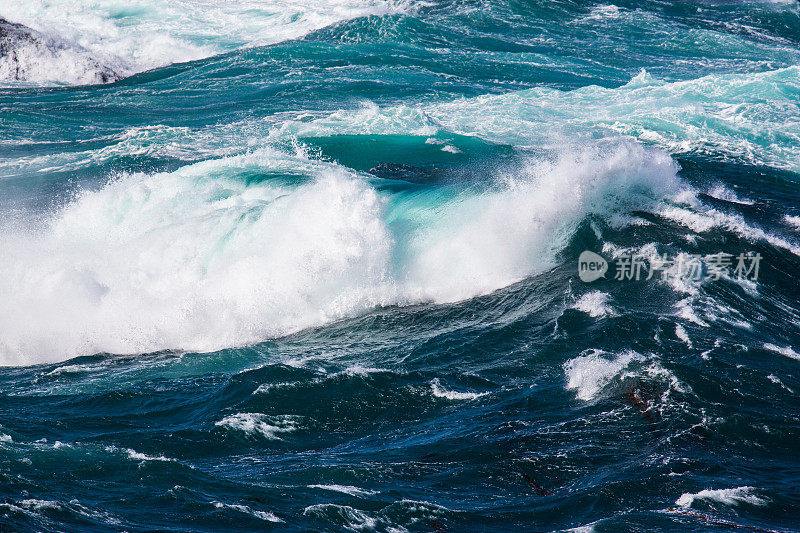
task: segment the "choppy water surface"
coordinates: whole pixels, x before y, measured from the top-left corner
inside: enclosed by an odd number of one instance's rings
[[[800,425],[800,11],[796,2],[582,2],[310,0],[4,1],[0,12],[0,131],[0,501],[0,529],[16,531],[226,531],[230,530],[491,531],[797,530],[800,525]],[[580,281],[576,263],[585,249],[609,259],[761,254],[759,278],[668,278]]]

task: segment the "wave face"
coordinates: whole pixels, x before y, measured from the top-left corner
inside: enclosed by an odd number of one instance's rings
[[[714,527],[770,531],[797,530],[796,454],[800,351],[800,13],[795,2],[701,3],[472,0],[411,2],[367,0],[283,1],[7,0],[0,5],[0,457],[0,531],[218,531],[261,529],[340,531],[699,531]],[[696,275],[617,280],[620,261],[632,254],[675,275],[680,262],[699,261]],[[712,276],[719,253],[760,255],[758,279]],[[582,282],[577,261],[588,249],[612,263],[604,278]]]

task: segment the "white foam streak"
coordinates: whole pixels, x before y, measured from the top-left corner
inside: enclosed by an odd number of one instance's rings
[[[691,507],[696,500],[703,500],[715,502],[730,506],[735,506],[741,503],[747,503],[752,505],[761,506],[766,505],[769,501],[754,494],[755,488],[748,486],[724,489],[709,490],[705,490],[695,493],[684,493],[676,500],[676,504],[682,507],[687,508]]]
[[[216,501],[212,504],[219,509],[228,509],[237,511],[265,521],[274,523],[283,522],[283,520],[270,512],[255,510],[245,505],[235,504],[228,504]]]
[[[800,231],[800,216],[784,215],[784,221],[789,225],[796,231]]]
[[[686,344],[688,348],[692,348],[693,346],[691,339],[683,326],[679,324],[675,324],[675,332],[677,337]]]
[[[432,392],[435,397],[456,401],[463,400],[473,400],[485,396],[488,392],[479,393],[465,392],[460,392],[446,389],[441,384],[440,380],[438,378],[431,381],[431,386]]]
[[[703,233],[718,228],[730,231],[745,239],[752,241],[763,240],[776,247],[784,249],[800,257],[800,244],[768,232],[760,228],[747,223],[741,215],[724,213],[714,208],[705,208],[701,210],[691,207],[668,206],[658,213],[664,217],[679,223],[699,233]]]
[[[763,345],[764,349],[772,351],[779,354],[793,359],[800,360],[800,353],[796,352],[791,346],[780,346],[770,343],[766,343]]]
[[[338,492],[352,496],[356,496],[359,497],[373,495],[378,493],[378,491],[367,490],[352,486],[338,485],[339,484],[327,485],[316,484],[314,485],[308,485],[309,488],[313,488],[330,491]]]

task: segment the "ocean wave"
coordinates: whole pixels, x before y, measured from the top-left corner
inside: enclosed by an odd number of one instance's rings
[[[566,380],[565,389],[575,391],[577,399],[587,402],[593,402],[601,398],[610,390],[621,393],[623,388],[628,395],[635,394],[642,382],[647,381],[660,384],[658,388],[661,392],[658,405],[639,399],[634,400],[634,404],[648,404],[647,410],[651,407],[663,408],[672,392],[688,393],[690,389],[677,378],[674,374],[651,355],[645,356],[632,350],[628,350],[618,353],[611,353],[596,349],[584,350],[579,356],[569,360],[562,365]]]
[[[666,206],[659,214],[665,218],[672,220],[691,229],[697,233],[704,233],[714,229],[721,229],[729,231],[752,242],[765,241],[775,247],[786,250],[800,257],[800,243],[794,241],[765,230],[750,223],[741,215],[733,213],[728,213],[705,206],[700,202],[693,206],[689,205],[683,206]]]
[[[25,81],[47,84],[59,83],[78,84],[112,81],[119,76],[104,76],[105,68],[98,65],[111,65],[115,73],[124,76],[162,66],[199,59],[247,46],[260,46],[297,38],[334,23],[364,16],[405,12],[413,8],[413,3],[400,0],[319,0],[315,1],[257,0],[243,3],[220,0],[134,1],[105,0],[91,3],[82,3],[69,0],[5,0],[0,8],[0,16],[28,26],[50,42],[65,43],[58,46],[30,47],[24,49]],[[10,74],[0,61],[0,80],[16,80]]]
[[[790,346],[780,346],[770,343],[766,343],[763,345],[764,349],[774,352],[793,359],[800,360],[800,353],[798,353]]]
[[[175,462],[175,459],[168,458],[164,456],[151,456],[141,453],[129,448],[119,448],[115,446],[108,446],[104,449],[111,453],[121,453],[127,456],[129,459],[137,461],[150,461],[171,462]]]
[[[565,146],[592,143],[598,138],[625,137],[673,154],[697,154],[725,160],[800,172],[800,107],[796,104],[800,91],[800,66],[755,73],[717,74],[689,80],[666,82],[643,72],[618,88],[587,86],[568,91],[543,87],[460,99],[384,106],[368,101],[334,111],[283,111],[224,124],[194,128],[157,125],[132,127],[113,135],[87,140],[102,147],[23,157],[0,158],[0,176],[50,171],[66,172],[109,163],[125,157],[147,157],[188,161],[241,154],[262,145],[281,145],[307,141],[313,149],[319,139],[347,136],[381,136],[398,135],[424,138],[437,149],[456,156],[466,148],[462,144],[473,138],[541,153],[559,151]],[[751,205],[753,200],[739,197],[732,190],[717,182],[709,187],[708,195],[736,204]],[[326,154],[335,159],[338,154]]]
[[[171,173],[123,175],[98,191],[88,191],[54,214],[44,229],[3,228],[0,239],[15,259],[0,266],[0,289],[11,296],[0,316],[0,360],[5,364],[31,363],[100,352],[135,353],[170,348],[204,351],[253,343],[361,313],[378,306],[429,301],[452,302],[491,292],[555,265],[555,256],[568,242],[578,224],[590,213],[609,213],[644,207],[679,188],[675,165],[667,155],[624,142],[567,151],[554,160],[530,160],[522,170],[498,175],[491,187],[442,187],[412,194],[382,191],[366,177],[335,164],[272,150],[189,165]]]
[[[375,511],[361,510],[351,506],[328,503],[312,505],[305,508],[303,512],[304,516],[311,517],[326,523],[328,527],[333,526],[351,531],[382,531],[405,532],[412,528],[430,524],[450,515],[454,512],[442,506],[429,503],[410,500],[400,500]]]

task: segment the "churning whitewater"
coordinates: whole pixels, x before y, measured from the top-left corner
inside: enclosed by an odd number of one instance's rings
[[[797,2],[644,2],[412,0],[176,0],[5,0],[0,10],[0,530],[17,531],[446,531],[795,531],[800,524],[797,490],[800,387],[800,14]]]
[[[1,238],[5,248],[19,259],[0,268],[0,287],[9,296],[7,312],[0,315],[4,364],[30,364],[101,352],[132,353],[171,349],[207,351],[255,343],[387,305],[458,301],[496,290],[555,265],[555,257],[586,216],[646,206],[680,189],[675,164],[665,155],[626,142],[590,152],[563,153],[556,161],[530,160],[484,184],[462,183],[426,189],[391,191],[385,182],[329,162],[311,160],[305,155],[266,150],[188,165],[170,173],[120,175],[100,190],[85,192],[35,228],[13,229]],[[303,171],[305,177],[285,175]]]

